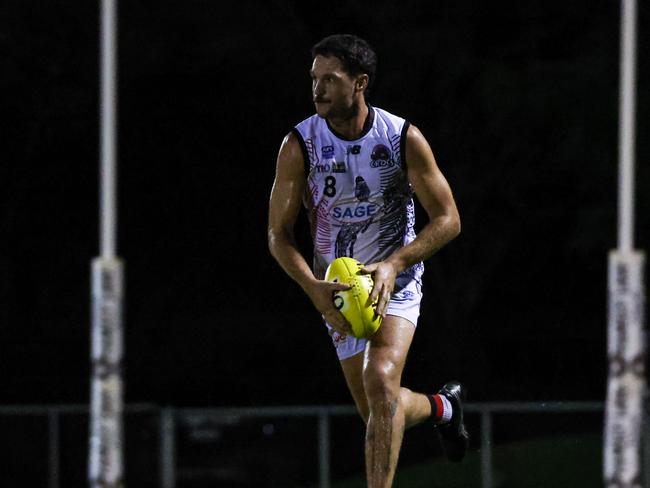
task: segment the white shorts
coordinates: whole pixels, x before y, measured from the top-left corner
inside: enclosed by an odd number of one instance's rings
[[[388,306],[386,314],[401,317],[408,320],[416,326],[420,311],[420,304],[422,296],[421,285],[415,280],[411,280],[406,287],[393,294]],[[357,338],[336,332],[332,328],[327,322],[325,322],[338,356],[339,360],[344,360],[364,351],[368,339]]]

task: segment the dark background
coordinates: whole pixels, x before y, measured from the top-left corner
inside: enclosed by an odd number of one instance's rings
[[[268,254],[266,240],[267,206],[279,143],[291,127],[314,112],[310,100],[309,47],[326,35],[342,31],[366,38],[378,51],[380,67],[370,102],[410,120],[424,132],[454,192],[462,219],[463,233],[425,265],[425,301],[403,382],[413,388],[431,392],[452,376],[467,384],[473,401],[603,399],[605,390],[606,292],[607,252],[616,246],[619,8],[618,1],[566,1],[316,2],[248,1],[235,2],[135,0],[121,3],[119,42],[119,254],[126,261],[126,401],[189,406],[351,403],[331,344],[314,308]],[[0,7],[0,103],[2,143],[0,166],[0,403],[86,403],[89,391],[90,260],[98,254],[98,2],[5,0]],[[639,2],[637,248],[648,249],[650,202],[650,94],[649,9]],[[309,259],[309,234],[303,220],[298,228],[300,241]]]

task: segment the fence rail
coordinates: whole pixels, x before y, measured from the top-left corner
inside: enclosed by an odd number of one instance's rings
[[[151,413],[159,416],[159,479],[161,488],[174,488],[176,483],[176,426],[179,420],[184,420],[197,416],[206,416],[221,420],[236,420],[245,418],[292,417],[309,417],[316,418],[318,422],[318,476],[320,488],[330,488],[330,421],[332,417],[357,415],[356,409],[350,405],[247,407],[207,408],[187,408],[161,407],[149,404],[127,404],[124,413]],[[481,488],[493,488],[492,453],[492,422],[494,414],[523,413],[543,413],[548,414],[602,412],[603,402],[489,402],[485,403],[466,403],[465,412],[470,415],[478,415],[480,419]],[[59,462],[60,416],[70,414],[88,414],[88,405],[15,405],[11,406],[0,406],[0,416],[45,416],[48,420],[48,488],[59,488]],[[650,480],[650,425],[646,420],[644,431],[644,461],[647,487]]]

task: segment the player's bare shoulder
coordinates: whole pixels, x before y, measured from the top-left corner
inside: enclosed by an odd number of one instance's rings
[[[284,138],[281,144],[277,160],[277,171],[278,173],[282,172],[295,177],[300,176],[305,177],[304,170],[304,157],[298,138],[292,130]]]
[[[303,164],[303,158],[299,142],[294,134],[290,133],[283,140],[277,157],[276,172],[271,192],[269,208],[269,232],[272,234],[282,229],[286,229],[292,226],[297,217],[302,196],[306,183],[306,177]]]
[[[436,165],[434,156],[431,148],[426,138],[417,126],[410,124],[407,130],[406,141],[406,162],[409,169],[425,166]]]

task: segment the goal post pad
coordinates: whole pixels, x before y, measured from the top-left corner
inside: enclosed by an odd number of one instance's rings
[[[613,251],[609,253],[608,274],[608,322],[607,341],[608,375],[604,438],[604,478],[606,488],[642,488],[642,474],[641,457],[643,410],[646,390],[645,367],[645,337],[644,324],[645,288],[644,277],[645,255],[640,252],[625,252]]]
[[[121,371],[123,352],[122,309],[123,299],[123,264],[121,260],[96,258],[92,263],[92,301],[91,360],[92,366],[91,389],[90,425],[88,476],[92,487],[121,487],[123,480],[123,383]]]

